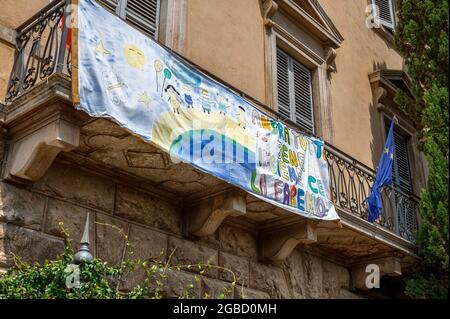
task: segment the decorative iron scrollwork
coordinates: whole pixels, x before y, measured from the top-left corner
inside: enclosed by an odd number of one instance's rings
[[[369,194],[375,177],[375,172],[371,169],[343,152],[329,145],[325,149],[327,161],[329,166],[330,187],[332,195],[338,208],[346,211],[367,221],[368,215],[367,204],[365,200]],[[380,218],[374,223],[392,232],[396,233],[409,241],[414,241],[414,233],[418,227],[418,199],[412,194],[400,190],[397,186],[392,189],[387,189],[382,192],[382,197],[383,207]]]
[[[69,74],[70,66],[66,64],[70,61],[70,56],[68,48],[63,40],[67,38],[68,28],[64,22],[63,24],[66,7],[70,4],[70,0],[55,0],[43,9],[31,19],[18,28],[18,34],[16,40],[17,50],[13,67],[7,88],[6,101],[10,101],[17,97],[51,75],[56,72],[58,61],[65,61],[66,67],[61,69]]]

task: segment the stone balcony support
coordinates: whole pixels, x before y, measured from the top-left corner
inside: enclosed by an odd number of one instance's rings
[[[7,149],[6,162],[3,167],[2,178],[6,180],[26,184],[34,182],[42,177],[60,152],[68,152],[78,147],[80,139],[80,128],[83,122],[89,119],[87,115],[73,109],[69,97],[69,86],[65,76],[55,74],[46,82],[39,83],[26,94],[20,96],[12,103],[3,106],[4,115],[2,125],[4,132],[4,138]]]
[[[189,206],[188,212],[185,215],[185,228],[188,234],[200,237],[212,235],[224,220],[227,216],[240,216],[246,214],[246,193],[239,189],[234,189],[224,193],[203,199]]]
[[[259,250],[261,260],[276,262],[282,261],[289,256],[296,246],[300,244],[309,244],[317,242],[317,233],[316,222],[309,220],[302,219],[297,216],[293,216],[294,218],[283,219],[278,222],[271,223],[260,230]]]
[[[44,124],[31,132],[14,140],[10,145],[4,177],[9,180],[16,181],[19,179],[34,182],[41,178],[50,166],[60,151],[70,151],[79,145],[79,135],[80,131],[78,127],[60,118],[57,118],[52,121]]]
[[[369,260],[359,263],[351,268],[351,272],[352,286],[357,289],[364,290],[368,290],[372,287],[368,287],[365,280],[373,280],[368,276],[372,276],[374,280],[380,280],[384,276],[400,276],[402,273],[401,267],[400,258],[396,256],[387,257],[376,259]],[[379,270],[379,274],[375,273]]]

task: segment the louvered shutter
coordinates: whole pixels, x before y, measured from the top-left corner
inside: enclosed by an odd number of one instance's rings
[[[373,0],[374,1],[372,3],[376,6],[374,10],[375,13],[377,14],[381,24],[393,30],[394,30],[394,8],[392,0]]]
[[[288,62],[289,57],[283,52],[281,50],[277,50],[277,77],[278,99],[278,111],[284,116],[290,119],[291,115],[290,109],[291,107],[289,71],[289,60]]]
[[[98,0],[99,3],[102,4],[108,9],[113,12],[116,12],[117,7],[118,3],[121,0]]]
[[[395,143],[394,151],[394,155],[395,159],[394,164],[395,181],[401,188],[408,191],[412,190],[411,184],[410,169],[408,154],[407,141],[405,137],[401,135],[394,131],[394,145]]]
[[[408,149],[407,138],[400,134],[394,130],[394,150],[393,173],[393,181],[405,191],[412,191],[410,169],[408,153]],[[386,124],[386,137],[390,128]],[[385,123],[390,122],[389,120]]]
[[[143,32],[155,38],[157,37],[157,33],[159,21],[159,0],[97,0],[108,9],[115,13]]]
[[[281,50],[277,48],[277,78],[278,100],[278,110],[280,114],[296,123],[307,132],[314,133],[314,123],[312,97],[312,78],[311,71],[298,62]]]
[[[313,111],[312,102],[311,75],[311,71],[299,63],[293,60],[294,89],[295,118],[295,122],[309,132],[314,132],[314,126]]]
[[[155,38],[157,34],[158,21],[159,15],[159,0],[127,0],[127,2],[125,10],[126,20],[132,24],[145,33],[146,33]]]

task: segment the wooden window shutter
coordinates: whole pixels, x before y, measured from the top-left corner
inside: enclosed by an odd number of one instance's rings
[[[98,2],[108,9],[113,12],[116,12],[117,7],[120,0],[98,0]]]
[[[394,13],[395,15],[394,9],[393,0],[372,0],[373,2],[372,3],[377,6],[377,11],[375,11],[378,15],[381,24],[393,30],[395,29],[394,19]]]
[[[127,21],[138,29],[154,38],[157,38],[159,21],[159,15],[160,5],[159,0],[97,0],[111,11],[116,13],[118,16]]]
[[[312,78],[311,71],[298,62],[281,50],[277,48],[277,79],[278,101],[278,110],[281,115],[289,119],[297,124],[307,132],[314,133],[314,122],[312,98]]]
[[[125,19],[140,30],[154,38],[158,37],[157,36],[158,25],[159,15],[159,0],[127,0],[125,11]]]
[[[289,69],[289,58],[287,54],[278,49],[277,52],[277,77],[278,99],[278,109],[279,113],[286,117],[290,119],[291,118],[291,114],[290,110],[291,106],[290,90]]]
[[[408,155],[407,139],[403,136],[394,131],[394,145],[395,143],[394,152],[394,170],[395,180],[398,185],[403,189],[408,191],[412,191],[409,160]]]
[[[393,174],[393,179],[394,183],[401,187],[404,191],[412,191],[410,168],[408,153],[408,143],[407,138],[400,134],[394,129],[394,137],[393,135],[394,143],[394,149]],[[386,137],[389,130],[389,125],[390,121],[386,121]]]
[[[312,106],[312,92],[311,71],[299,63],[295,61],[293,63],[294,87],[294,94],[295,116],[295,122],[302,127],[307,131],[313,133],[314,131],[313,104]]]

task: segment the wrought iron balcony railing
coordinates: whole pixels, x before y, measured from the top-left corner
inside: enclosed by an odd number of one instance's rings
[[[371,169],[333,146],[327,145],[325,150],[329,167],[330,181],[330,188],[336,204],[338,208],[367,221],[368,215],[367,205],[364,201],[368,196],[375,177],[375,172]],[[380,218],[376,223],[382,227],[400,236],[409,241],[414,242],[414,234],[417,229],[419,224],[418,213],[418,197],[411,193],[403,190],[397,185],[392,186],[394,187],[386,188],[382,191],[382,199],[383,207]]]
[[[6,97],[6,102],[11,101],[54,73],[65,73],[70,75],[71,68],[70,63],[70,42],[68,38],[69,33],[65,17],[66,11],[70,4],[70,0],[55,0],[48,5],[24,23],[18,28],[16,41],[17,51],[12,71],[7,88]]]
[[[55,0],[18,28],[17,45],[17,52],[8,87],[6,100],[11,101],[55,73],[71,74],[70,44],[67,40],[69,33],[65,17],[65,7],[70,4],[70,0]],[[337,208],[367,221],[367,207],[364,201],[368,195],[374,179],[374,171],[338,149],[328,145],[326,151],[330,174],[330,187],[336,202]],[[398,186],[383,191],[383,208],[381,217],[377,223],[382,227],[399,235],[409,241],[414,241],[414,233],[418,227],[418,198],[412,194],[401,190]],[[240,91],[224,83],[236,91]],[[278,118],[283,118],[280,114]],[[273,110],[269,111],[276,114]]]

